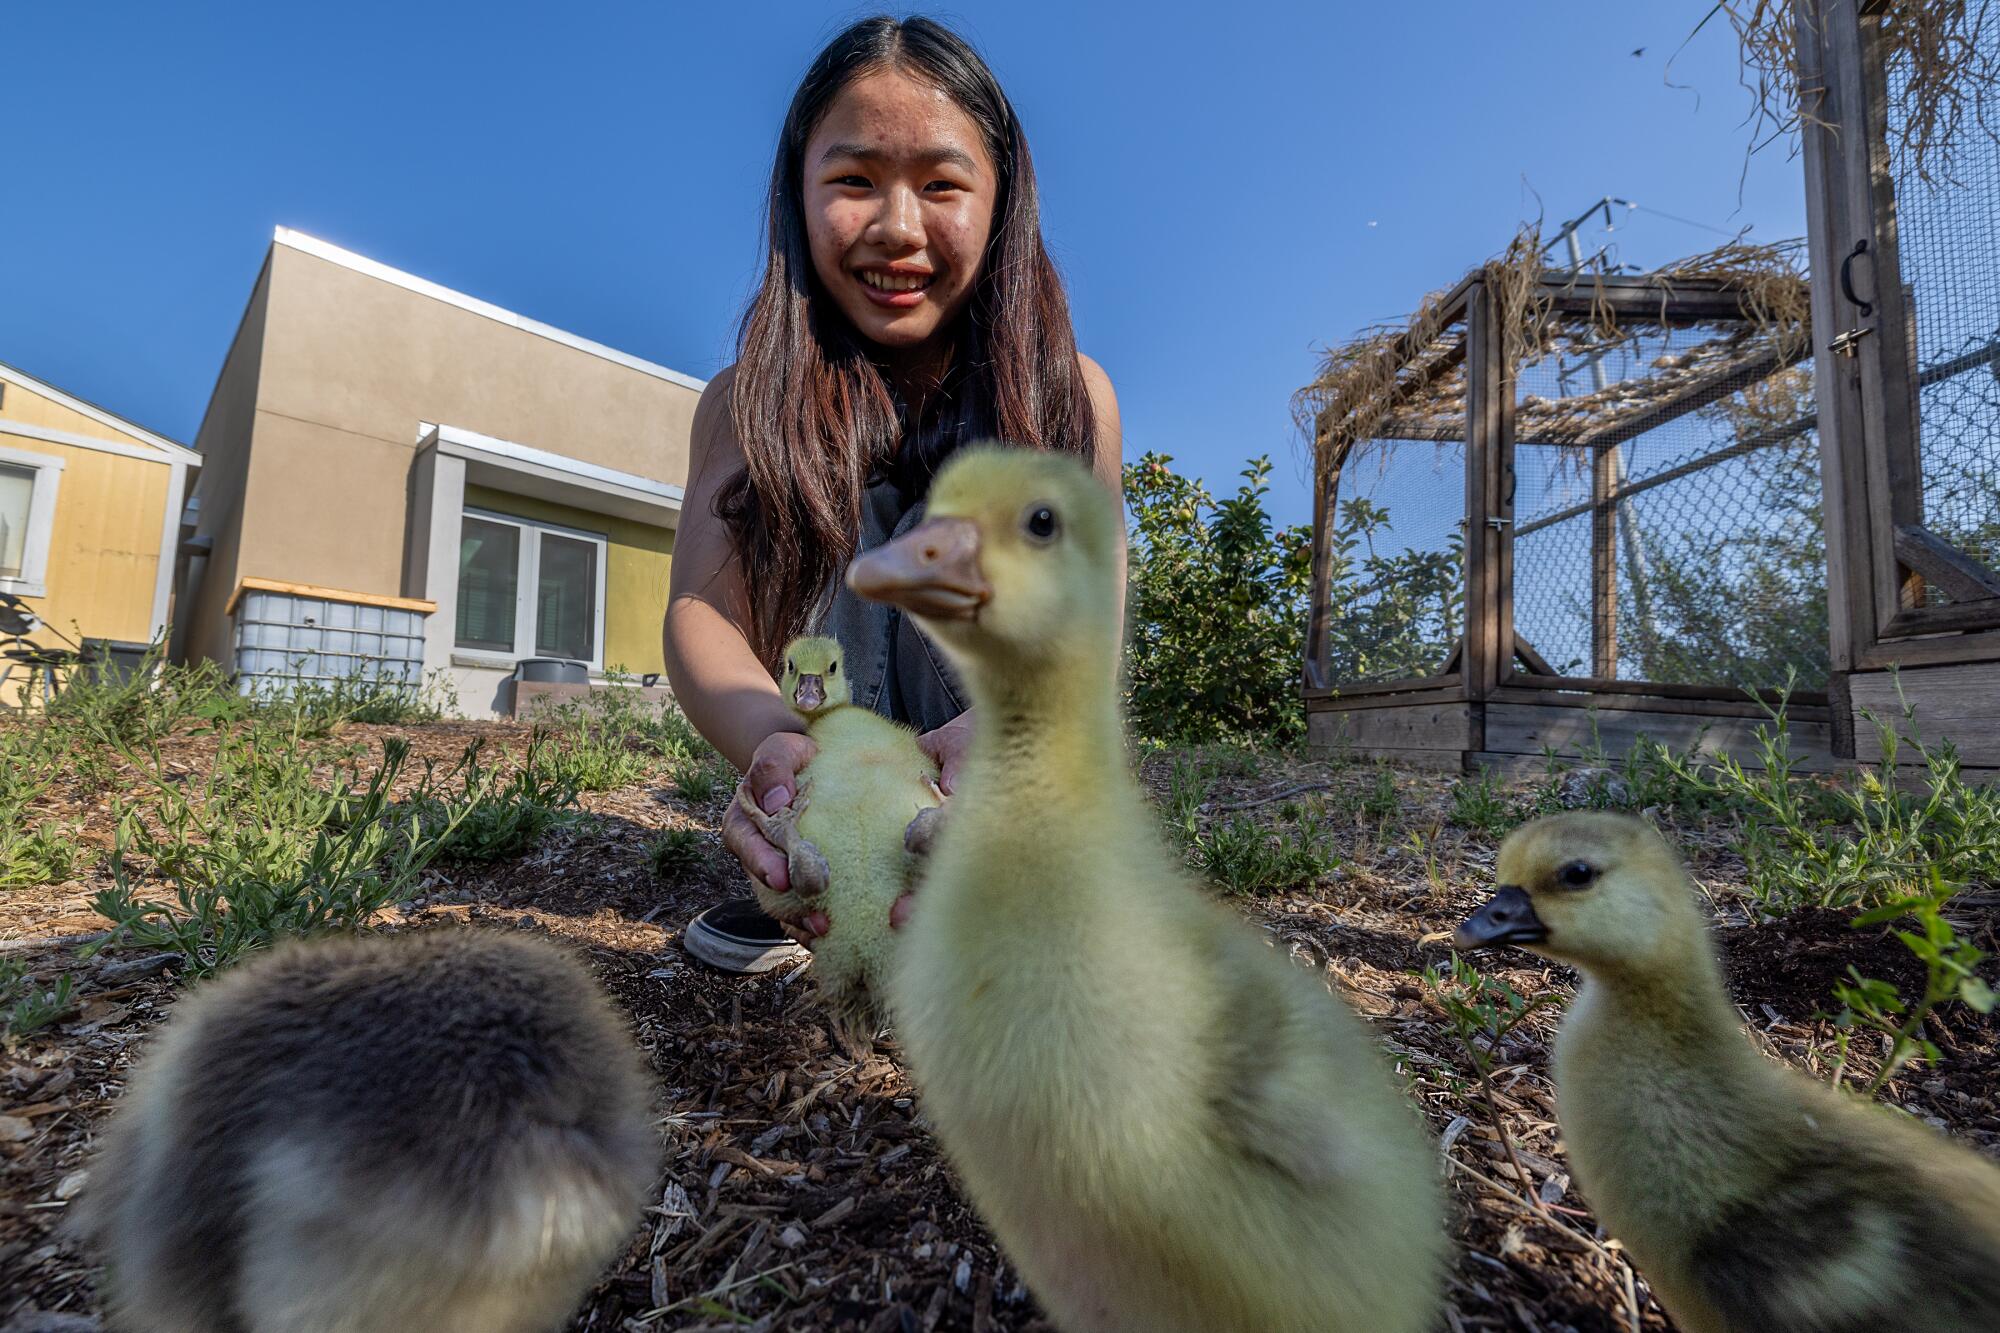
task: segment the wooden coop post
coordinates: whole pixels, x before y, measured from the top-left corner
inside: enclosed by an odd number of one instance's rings
[[[1616,442],[1592,448],[1591,584],[1592,588],[1592,676],[1602,679],[1614,679],[1618,676],[1617,490],[1619,451]]]
[[[1502,638],[1504,524],[1495,524],[1499,469],[1504,451],[1502,437],[1502,401],[1512,389],[1504,367],[1504,326],[1509,316],[1491,288],[1481,282],[1468,293],[1465,502],[1465,574],[1462,672],[1468,697],[1473,703],[1474,747],[1483,749],[1481,702],[1499,685],[1511,656],[1511,642]]]

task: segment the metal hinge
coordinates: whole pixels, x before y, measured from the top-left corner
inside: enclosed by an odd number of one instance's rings
[[[1851,358],[1857,356],[1860,341],[1874,331],[1869,326],[1859,326],[1836,334],[1829,342],[1829,349],[1837,355]]]

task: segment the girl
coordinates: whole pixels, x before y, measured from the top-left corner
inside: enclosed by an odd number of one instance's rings
[[[794,635],[818,629],[840,638],[854,702],[917,728],[948,795],[974,720],[941,657],[896,610],[855,599],[839,579],[851,556],[917,524],[931,475],[954,447],[989,438],[1083,455],[1116,491],[1121,453],[1115,394],[1100,367],[1076,351],[1064,289],[1042,243],[1032,159],[1015,113],[987,66],[963,39],[932,20],[872,18],[845,29],[814,60],[787,111],[769,189],[766,275],[741,327],[738,361],[712,379],[698,406],[664,628],[667,673],[687,717],[745,776],[746,795],[768,812],[787,806],[814,748],[772,678],[783,647]],[[710,909],[691,922],[683,940],[693,955],[734,971],[765,971],[799,949],[748,896]],[[733,803],[722,838],[750,874],[780,893],[788,889],[785,858]],[[829,929],[815,913],[802,937]]]

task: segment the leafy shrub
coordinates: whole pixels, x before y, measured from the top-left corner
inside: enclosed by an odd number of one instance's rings
[[[1285,745],[1304,738],[1305,723],[1299,686],[1310,562],[1310,533],[1303,525],[1274,531],[1264,506],[1270,468],[1267,457],[1252,461],[1235,496],[1217,503],[1200,482],[1173,473],[1169,456],[1150,453],[1125,469],[1125,492],[1131,518],[1127,661],[1130,714],[1141,736],[1178,741],[1242,740]]]

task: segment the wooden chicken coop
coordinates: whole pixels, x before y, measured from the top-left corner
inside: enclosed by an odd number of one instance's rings
[[[1316,414],[1315,544],[1305,677],[1310,742],[1409,762],[1503,768],[1624,750],[1640,733],[1677,748],[1725,749],[1748,760],[1765,701],[1789,687],[1793,750],[1808,767],[1833,763],[1816,427],[1804,283],[1780,255],[1746,250],[1659,275],[1548,274],[1532,244],[1430,300],[1405,332],[1376,337],[1330,357]]]
[[[1625,751],[1637,737],[1756,760],[1754,729],[1783,694],[1798,766],[1821,769],[1883,756],[1881,725],[1952,746],[1968,776],[2000,780],[2000,134],[2000,25],[1974,22],[1943,45],[1913,8],[1868,0],[1794,0],[1790,19],[1749,56],[1795,99],[1808,205],[1810,286],[1784,248],[1734,245],[1649,275],[1546,269],[1534,236],[1425,304],[1407,325],[1336,348],[1300,399],[1314,434],[1314,563],[1304,685],[1311,743],[1444,766],[1512,766]]]

